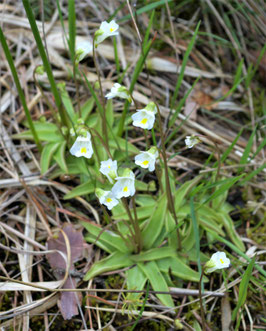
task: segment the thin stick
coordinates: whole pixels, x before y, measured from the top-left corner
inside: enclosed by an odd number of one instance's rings
[[[199,295],[200,305],[201,315],[202,325],[203,331],[206,331],[206,322],[204,314],[204,310],[202,296],[202,282],[204,273],[204,269],[203,267],[201,274],[199,284]]]

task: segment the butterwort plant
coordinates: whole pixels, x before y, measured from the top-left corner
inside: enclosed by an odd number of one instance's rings
[[[97,245],[106,252],[107,256],[93,265],[85,276],[86,281],[105,272],[126,268],[127,288],[142,290],[148,281],[156,292],[169,292],[169,286],[175,286],[175,282],[180,280],[196,282],[209,281],[206,276],[190,268],[189,261],[195,262],[196,250],[194,241],[190,211],[187,202],[191,194],[200,191],[202,199],[195,203],[197,217],[201,232],[215,229],[221,236],[225,235],[223,229],[239,248],[243,251],[242,243],[234,232],[229,214],[231,209],[226,202],[226,195],[213,198],[198,183],[200,179],[196,178],[186,182],[177,189],[174,173],[168,168],[169,156],[166,150],[166,141],[168,130],[164,128],[160,105],[151,98],[146,104],[138,105],[134,99],[134,85],[138,77],[134,74],[129,87],[124,86],[122,74],[108,92],[103,88],[97,58],[98,46],[110,37],[115,38],[119,33],[119,25],[113,20],[109,22],[102,22],[94,35],[92,44],[89,39],[76,43],[73,74],[77,89],[77,105],[73,103],[64,84],[51,84],[58,87],[58,96],[54,91],[60,118],[51,104],[56,124],[44,120],[35,121],[34,125],[44,146],[41,157],[41,169],[44,174],[51,165],[57,163],[59,167],[52,175],[56,177],[63,174],[78,175],[81,183],[65,196],[66,199],[83,195],[90,201],[97,198],[103,211],[103,224],[83,223],[88,232],[86,240]],[[121,121],[123,131],[134,129],[137,134],[146,136],[146,147],[140,151],[128,138],[124,139],[114,121],[124,114],[126,120]],[[98,78],[94,85],[89,82],[83,70],[85,63],[80,63],[92,53]],[[228,266],[228,259],[222,254],[217,254],[210,259],[204,270],[209,273]],[[93,96],[82,104],[78,96],[78,85],[82,81]],[[169,294],[157,294],[158,299],[166,306],[174,307],[174,301]],[[136,67],[140,72],[152,43],[151,39],[144,48],[144,55],[139,60]],[[185,143],[188,149],[200,142],[198,136],[187,136]],[[125,110],[121,115],[118,109],[113,109],[114,98],[122,104]],[[32,132],[26,131],[14,137],[24,139],[33,139]],[[157,195],[155,184],[149,178],[157,178]],[[212,198],[210,207],[204,202]],[[111,225],[107,230],[103,229],[107,222]],[[50,74],[47,66],[43,70]],[[203,255],[206,262],[209,258]]]

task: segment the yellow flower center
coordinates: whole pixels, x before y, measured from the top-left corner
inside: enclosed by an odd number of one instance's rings
[[[141,123],[144,124],[148,123],[147,122],[147,118],[143,118],[145,119],[142,119]]]
[[[112,201],[112,199],[110,198],[108,198],[106,199],[107,203],[113,202]]]
[[[220,259],[220,261],[223,265],[224,263],[223,259]]]
[[[84,154],[86,154],[87,150],[86,147],[82,147],[81,149],[81,153]]]
[[[123,192],[127,192],[128,191],[128,187],[126,185],[123,190]]]
[[[111,168],[109,164],[108,166],[109,170]]]
[[[148,166],[149,162],[150,161],[146,160],[141,163],[146,166],[147,164]]]
[[[113,32],[114,30],[114,28],[110,28],[110,32]]]

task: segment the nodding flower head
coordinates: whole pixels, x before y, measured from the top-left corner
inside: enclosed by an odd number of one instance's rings
[[[113,187],[112,191],[115,197],[119,199],[123,197],[127,197],[132,196],[135,194],[135,176],[133,172],[128,168],[125,168],[123,172],[122,176],[118,177],[115,178],[116,182]]]
[[[98,187],[95,191],[95,193],[98,198],[100,203],[104,205],[110,210],[120,202],[115,198],[114,194],[110,191],[106,191],[99,188]]]
[[[100,172],[106,176],[112,185],[114,183],[115,179],[118,175],[117,174],[117,161],[112,161],[112,159],[108,159],[107,161],[101,161]]]
[[[95,34],[94,38],[95,46],[96,47],[107,38],[110,36],[118,35],[119,34],[118,29],[119,29],[119,25],[113,20],[109,23],[106,21],[102,22],[99,29],[95,32]]]
[[[111,99],[117,97],[121,98],[126,99],[131,103],[132,102],[129,91],[128,91],[126,87],[123,86],[118,83],[115,83],[113,87],[112,87],[110,92],[104,96],[108,99]]]
[[[191,148],[193,147],[197,144],[201,142],[201,141],[198,137],[193,135],[194,136],[186,136],[185,143],[187,147],[187,148]]]
[[[78,157],[84,156],[86,158],[91,158],[93,151],[91,140],[91,136],[89,132],[87,132],[85,137],[82,135],[78,136],[76,140],[70,150],[70,153],[75,156]]]
[[[132,115],[133,124],[134,126],[149,130],[152,129],[155,121],[155,115],[157,112],[157,108],[154,102],[150,102],[145,108],[139,110],[138,109],[136,113]]]
[[[205,271],[206,273],[210,273],[219,269],[228,268],[230,265],[230,260],[227,258],[225,253],[223,252],[217,252],[213,254],[211,258],[205,265]]]
[[[146,152],[142,152],[139,154],[135,156],[135,163],[143,168],[147,169],[150,171],[154,171],[155,169],[155,165],[156,159],[157,159],[159,154],[157,149],[156,147],[152,147]]]
[[[76,63],[78,63],[84,59],[88,54],[92,52],[93,48],[93,46],[91,42],[89,41],[82,41],[78,43],[77,42],[76,49]]]

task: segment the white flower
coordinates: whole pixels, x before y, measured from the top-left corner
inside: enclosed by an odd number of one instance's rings
[[[106,207],[110,210],[120,202],[115,198],[114,194],[110,191],[105,191],[101,189],[96,189],[95,193],[98,198],[100,203],[106,205]]]
[[[143,168],[148,168],[149,171],[154,171],[155,167],[155,163],[157,158],[159,154],[156,147],[153,147],[146,152],[142,152],[139,154],[135,156],[135,163]]]
[[[114,97],[119,97],[124,99],[128,99],[128,100],[131,104],[131,100],[132,101],[129,93],[126,87],[123,86],[118,83],[115,83],[113,87],[112,87],[110,92],[105,96],[107,99],[116,98]]]
[[[127,169],[129,168],[125,169],[121,177],[117,177],[115,178],[117,182],[114,185],[112,189],[112,192],[116,198],[121,199],[119,198],[133,196],[135,193],[135,176],[133,172],[129,169]]]
[[[230,265],[230,260],[227,258],[225,253],[223,252],[217,252],[215,253],[214,253],[209,261],[205,264],[206,272],[206,273],[210,273],[217,270],[218,269],[228,268]]]
[[[119,34],[118,29],[119,29],[119,25],[113,20],[109,23],[106,21],[102,22],[100,26],[100,29],[95,32],[95,47],[97,47],[99,43],[100,43],[110,36],[118,35]]]
[[[137,110],[137,113],[136,113],[132,115],[133,125],[137,127],[141,127],[141,128],[150,130],[153,126],[155,121],[155,115],[157,112],[156,105],[152,102],[151,102],[143,109]]]
[[[91,136],[89,132],[88,131],[86,137],[82,136],[78,136],[76,140],[70,150],[70,153],[75,156],[78,157],[84,156],[86,158],[91,158],[93,151],[91,140]]]
[[[186,136],[185,143],[187,147],[187,148],[191,148],[195,146],[196,144],[200,142],[200,139],[196,136]]]
[[[93,46],[91,42],[87,41],[80,41],[76,46],[76,62],[78,63],[84,59],[88,54],[92,52]]]
[[[100,172],[106,176],[112,185],[114,183],[114,179],[118,176],[117,173],[117,161],[112,161],[112,159],[108,159],[107,161],[101,161]]]

